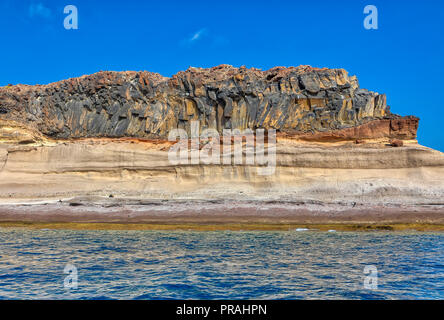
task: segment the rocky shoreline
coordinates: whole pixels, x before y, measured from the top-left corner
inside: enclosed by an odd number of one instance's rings
[[[377,230],[392,231],[408,230],[427,231],[444,231],[444,204],[392,205],[368,205],[357,203],[338,203],[263,201],[220,201],[194,200],[190,201],[164,200],[138,200],[95,198],[76,198],[63,201],[51,202],[26,202],[0,205],[0,227],[62,228],[69,229],[125,229],[148,230],[173,230],[287,230],[301,228],[320,230],[371,231]]]

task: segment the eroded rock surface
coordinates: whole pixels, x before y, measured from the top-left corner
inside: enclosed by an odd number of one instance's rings
[[[419,204],[444,205],[444,157],[442,153],[418,145],[412,142],[397,148],[371,143],[357,145],[353,142],[331,146],[323,144],[302,143],[283,138],[278,141],[276,148],[276,167],[273,175],[259,175],[257,165],[210,165],[206,164],[184,165],[173,165],[168,158],[169,142],[157,142],[117,139],[91,139],[59,142],[48,146],[0,145],[0,203],[17,202],[27,199],[43,200],[48,199],[64,199],[81,196],[96,196],[108,199],[110,194],[119,199],[168,200],[174,199],[211,201],[217,200],[304,201],[312,200],[323,203],[355,202],[368,204],[413,205]]]
[[[222,129],[275,129],[284,134],[306,136],[308,140],[327,139],[331,136],[336,139],[380,138],[415,139],[418,125],[418,117],[402,117],[391,114],[386,102],[387,96],[359,88],[356,76],[349,76],[344,69],[320,69],[307,66],[285,68],[278,67],[265,71],[221,65],[210,69],[192,68],[168,78],[149,72],[103,72],[41,86],[16,85],[0,88],[0,119],[26,125],[29,129],[52,138],[109,137],[167,138],[170,131],[175,128],[183,128],[189,132],[192,119],[200,122],[200,129],[213,128],[222,133]]]

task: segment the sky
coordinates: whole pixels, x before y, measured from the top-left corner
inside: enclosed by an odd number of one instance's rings
[[[44,84],[105,70],[146,70],[170,76],[189,67],[210,67],[221,64],[259,68],[264,70],[277,66],[310,65],[316,67],[343,68],[353,75],[357,75],[362,88],[386,94],[392,112],[402,115],[415,115],[421,119],[417,138],[422,145],[444,151],[444,89],[444,1],[438,0],[411,1],[407,0],[309,0],[239,0],[216,1],[102,0],[0,0],[0,86],[11,84]],[[64,19],[69,16],[63,12],[66,5],[75,5],[78,11],[78,29],[64,29]],[[366,5],[375,5],[378,14],[377,29],[365,29],[364,24]]]

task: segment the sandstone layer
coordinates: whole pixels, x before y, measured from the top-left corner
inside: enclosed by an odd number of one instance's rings
[[[273,225],[272,229],[282,229],[284,225],[300,225],[339,224],[352,224],[354,229],[369,225],[398,229],[392,224],[424,225],[432,225],[431,230],[439,230],[444,224],[444,158],[442,153],[418,145],[412,141],[397,149],[377,142],[360,145],[353,143],[309,143],[286,138],[278,138],[275,174],[268,176],[259,175],[256,166],[238,165],[171,165],[168,159],[169,142],[126,139],[88,139],[34,146],[10,145],[0,149],[1,170],[0,175],[0,222],[76,223],[133,223],[150,224],[159,229],[185,224],[187,230],[192,225],[243,224],[237,229],[262,228]]]

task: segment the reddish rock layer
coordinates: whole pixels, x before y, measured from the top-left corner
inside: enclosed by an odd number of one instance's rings
[[[294,137],[304,141],[311,141],[328,142],[352,140],[390,138],[408,140],[415,139],[418,127],[419,119],[415,117],[402,117],[404,118],[375,120],[369,122],[355,127],[324,132],[311,132],[309,133],[293,132],[282,133],[282,137]]]

